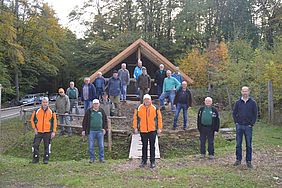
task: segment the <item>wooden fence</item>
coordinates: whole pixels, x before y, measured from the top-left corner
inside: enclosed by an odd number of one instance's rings
[[[119,132],[124,132],[124,130],[113,130],[112,127],[112,120],[121,120],[126,119],[126,117],[108,116],[108,147],[109,151],[112,151],[112,133],[114,132],[121,133]],[[31,126],[31,122],[29,116],[34,111],[29,109],[27,110],[23,109],[22,112],[22,119],[24,123],[24,131],[25,133],[30,130]],[[58,121],[57,126],[60,127],[68,127],[82,129],[82,122],[80,121],[75,124],[60,124]],[[58,116],[65,116],[71,118],[81,118],[81,120],[83,119],[84,115],[70,114],[56,114],[58,120]]]

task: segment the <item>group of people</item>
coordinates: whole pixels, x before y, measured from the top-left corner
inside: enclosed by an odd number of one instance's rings
[[[163,126],[162,121],[162,111],[164,108],[164,103],[167,98],[171,105],[171,111],[174,112],[174,118],[173,129],[177,128],[177,122],[181,109],[183,112],[183,130],[187,128],[187,120],[188,109],[192,103],[192,96],[191,92],[187,87],[187,82],[182,80],[181,74],[177,71],[172,75],[170,70],[164,70],[164,66],[160,64],[160,68],[155,75],[155,82],[160,102],[160,109],[152,104],[151,96],[148,94],[151,87],[151,79],[141,61],[139,61],[137,66],[134,71],[134,76],[140,97],[140,105],[135,109],[133,117],[133,125],[134,133],[140,132],[142,144],[142,158],[140,167],[145,167],[148,158],[147,149],[149,140],[150,148],[150,167],[155,169],[155,145],[156,135],[161,134]],[[107,85],[102,73],[98,73],[98,77],[94,80],[94,84],[90,83],[90,78],[85,78],[81,91],[81,97],[84,103],[84,110],[85,112],[82,124],[82,136],[88,136],[88,146],[90,157],[90,164],[96,160],[94,152],[94,143],[97,138],[99,153],[99,161],[104,163],[104,136],[107,130],[107,116],[111,116],[113,109],[117,109],[116,114],[119,115],[119,105],[120,101],[126,101],[127,90],[130,80],[129,72],[126,68],[126,64],[123,63],[119,71],[113,71],[113,75],[109,80]],[[43,98],[41,107],[33,112],[31,120],[35,135],[33,146],[33,163],[39,163],[39,144],[43,138],[44,144],[44,156],[43,162],[47,165],[50,154],[51,140],[55,137],[57,125],[56,113],[58,113],[59,124],[68,124],[69,120],[67,114],[72,112],[73,107],[78,115],[79,112],[78,107],[78,89],[74,86],[74,82],[70,82],[70,86],[65,93],[63,88],[58,89],[59,95],[56,101],[54,111],[48,106],[48,98]],[[240,165],[242,158],[242,139],[244,134],[246,141],[246,156],[247,166],[251,168],[252,152],[252,128],[256,121],[257,115],[257,107],[255,101],[249,97],[250,89],[244,86],[241,91],[242,96],[236,103],[233,112],[233,116],[236,127],[236,161],[233,165]],[[212,107],[212,97],[206,97],[204,101],[205,105],[199,109],[197,119],[197,124],[200,135],[200,147],[201,157],[205,159],[206,151],[206,139],[208,142],[208,151],[209,159],[214,159],[214,133],[219,130],[220,122],[219,114],[216,108]],[[63,126],[61,134],[64,134],[65,130]],[[105,91],[108,86],[109,98],[106,91]],[[67,133],[72,134],[70,127]]]
[[[140,166],[142,168],[146,167],[148,157],[147,150],[149,140],[150,148],[150,168],[156,168],[155,157],[155,145],[156,135],[161,134],[163,125],[162,124],[162,115],[160,109],[153,105],[150,95],[146,94],[143,98],[143,104],[140,104],[138,108],[134,110],[133,125],[134,133],[140,132],[142,144],[142,158]],[[236,159],[234,166],[240,165],[242,160],[242,144],[243,136],[245,137],[246,145],[246,163],[248,168],[252,168],[252,130],[257,118],[257,106],[255,101],[250,96],[250,91],[248,87],[244,86],[241,90],[242,95],[236,102],[233,111],[233,117],[236,128]],[[208,141],[208,157],[210,160],[214,159],[214,133],[219,131],[220,123],[220,118],[218,110],[212,105],[213,101],[211,97],[205,97],[204,104],[198,111],[197,120],[197,125],[200,135],[200,148],[201,158],[206,158],[206,141]],[[184,90],[178,92],[187,92]]]

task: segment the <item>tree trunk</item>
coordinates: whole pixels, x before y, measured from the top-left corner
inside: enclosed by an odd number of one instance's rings
[[[19,72],[17,66],[15,69],[15,79],[16,93],[16,99],[18,103],[19,100]]]
[[[273,96],[273,91],[272,82],[270,79],[268,82],[268,121],[271,123],[275,122],[274,121],[274,111]]]

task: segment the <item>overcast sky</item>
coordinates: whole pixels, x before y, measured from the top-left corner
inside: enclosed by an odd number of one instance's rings
[[[59,19],[59,23],[66,27],[67,27],[75,33],[76,33],[78,37],[82,37],[84,35],[82,35],[84,28],[77,23],[68,23],[68,14],[73,10],[76,5],[81,6],[79,5],[83,5],[84,0],[44,0],[44,2],[46,2],[50,5],[52,6],[55,11],[57,16]]]

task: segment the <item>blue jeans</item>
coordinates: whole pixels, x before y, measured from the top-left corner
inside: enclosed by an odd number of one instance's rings
[[[92,107],[92,101],[90,100],[84,100],[84,110],[85,112],[90,108]]]
[[[164,100],[168,97],[171,104],[171,111],[175,111],[175,107],[174,107],[173,103],[175,96],[175,90],[170,90],[172,91],[163,92],[159,98],[160,102],[160,106],[163,107],[164,107]]]
[[[103,131],[101,130],[99,131],[90,131],[89,136],[88,134],[89,148],[90,160],[95,160],[94,143],[96,138],[98,142],[99,154],[99,161],[104,160],[104,138]]]
[[[202,126],[200,128],[200,150],[201,154],[205,155],[206,151],[206,140],[208,140],[208,151],[209,155],[214,155],[214,132],[211,127],[212,126],[206,126],[208,127]]]
[[[245,136],[246,146],[246,161],[251,161],[252,159],[252,127],[248,125],[244,125],[236,124],[236,160],[241,161],[242,159],[242,143],[243,135]]]
[[[158,97],[160,97],[162,93],[163,87],[163,85],[157,85],[157,93]]]
[[[121,96],[121,101],[125,101],[126,100],[127,90],[127,85],[122,85]]]
[[[96,90],[98,99],[101,99],[102,97],[103,91],[104,93],[103,88],[97,88]]]
[[[182,108],[183,110],[183,127],[186,128],[187,128],[187,121],[188,117],[187,119],[188,104],[184,104],[178,103],[176,105],[176,110],[174,118],[174,122],[173,127],[175,128],[177,127],[177,123],[180,111],[181,111]]]

